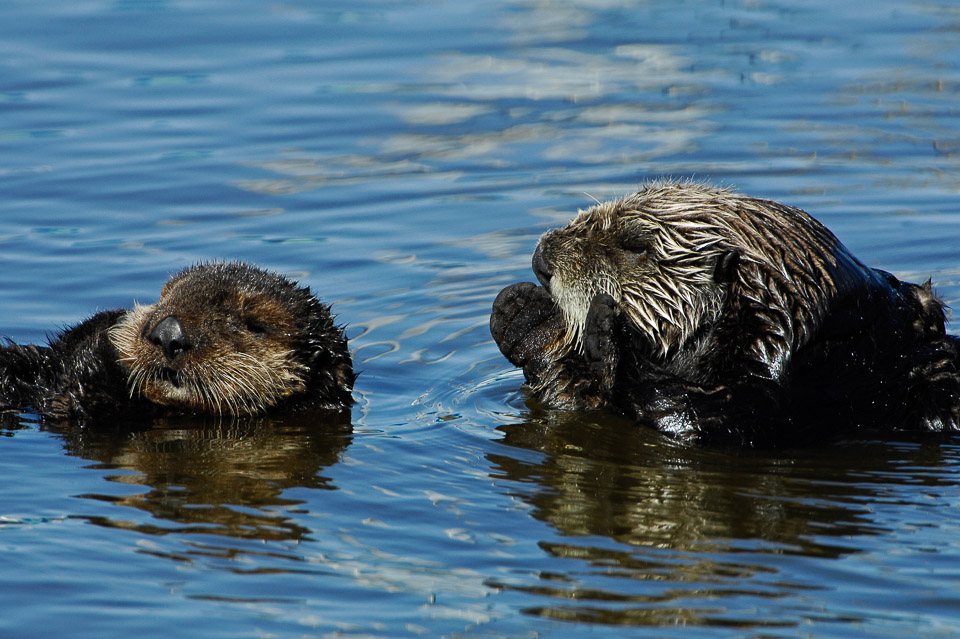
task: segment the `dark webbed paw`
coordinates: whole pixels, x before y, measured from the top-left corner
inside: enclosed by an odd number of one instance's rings
[[[490,329],[493,337],[504,356],[515,366],[523,367],[533,358],[544,353],[548,346],[556,340],[562,329],[562,319],[553,300],[545,289],[528,282],[508,286],[500,292],[494,302],[490,320]]]
[[[620,355],[617,336],[622,320],[622,312],[613,297],[603,292],[593,298],[588,313],[583,336],[583,347],[584,357],[591,371],[603,389],[612,390]]]
[[[622,313],[613,297],[605,293],[593,297],[587,317],[584,336],[584,355],[589,362],[599,362],[618,357],[618,350],[615,338],[615,332],[619,327]]]
[[[608,405],[615,380],[619,359],[618,337],[622,320],[622,313],[610,295],[598,295],[591,305],[582,337],[585,351],[570,348],[565,339],[567,330],[563,315],[546,289],[530,283],[521,283],[504,288],[494,302],[490,325],[492,334],[502,352],[510,362],[523,369],[525,377],[541,401],[551,406],[573,409],[597,409]]]

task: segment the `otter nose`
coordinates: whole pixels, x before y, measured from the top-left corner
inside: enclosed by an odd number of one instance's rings
[[[534,252],[532,260],[532,268],[538,280],[544,288],[549,291],[550,287],[550,282],[552,275],[550,268],[545,260],[540,244]]]
[[[171,360],[180,353],[190,348],[190,343],[178,319],[174,316],[170,315],[158,323],[150,333],[148,337],[151,342],[160,347],[167,359]]]

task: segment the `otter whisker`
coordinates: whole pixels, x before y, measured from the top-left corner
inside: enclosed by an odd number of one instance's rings
[[[129,396],[131,399],[139,394],[146,377],[146,371],[141,367],[137,366],[131,370],[130,376],[128,376]]]
[[[214,373],[209,373],[208,381],[200,387],[203,395],[204,402],[217,414],[221,415],[225,414],[223,408],[225,403],[228,409],[226,414],[235,413],[235,405],[232,397],[223,393],[223,385],[221,379],[222,370],[218,370]]]

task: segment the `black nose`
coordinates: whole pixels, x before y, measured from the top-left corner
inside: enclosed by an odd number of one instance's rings
[[[544,288],[549,291],[550,287],[550,282],[552,275],[551,271],[544,257],[540,246],[538,245],[532,259],[532,268],[538,280]]]
[[[172,315],[165,318],[156,325],[149,335],[149,340],[154,344],[160,347],[168,360],[172,360],[178,354],[190,348],[190,343],[179,321],[175,316]]]

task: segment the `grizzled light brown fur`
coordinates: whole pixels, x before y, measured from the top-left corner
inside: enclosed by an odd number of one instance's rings
[[[652,352],[664,360],[689,343],[699,327],[718,320],[728,291],[715,285],[716,264],[725,252],[735,250],[739,255],[738,277],[758,306],[769,308],[768,329],[795,347],[808,338],[804,327],[819,323],[828,299],[844,282],[834,280],[838,241],[829,231],[798,209],[771,201],[749,198],[725,189],[687,183],[657,182],[634,194],[582,210],[566,227],[549,231],[541,238],[538,250],[551,265],[549,287],[567,322],[566,347],[582,348],[582,334],[591,300],[599,293],[609,293],[625,312],[629,322],[648,341]],[[751,347],[763,348],[762,342]]]

